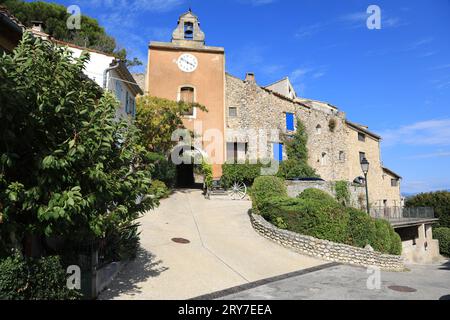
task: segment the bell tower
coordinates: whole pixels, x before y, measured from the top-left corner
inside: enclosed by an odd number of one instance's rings
[[[146,89],[146,94],[175,101],[185,101],[198,103],[206,107],[207,112],[194,107],[190,111],[183,115],[183,123],[186,128],[193,131],[202,129],[195,133],[204,137],[202,150],[213,163],[213,178],[220,178],[222,174],[222,165],[225,160],[226,145],[224,141],[225,127],[225,53],[224,48],[205,45],[205,33],[201,30],[198,17],[190,10],[179,17],[177,26],[173,33],[170,42],[150,42],[149,49]],[[215,136],[210,138],[207,134]]]
[[[172,43],[183,46],[202,47],[205,45],[205,36],[204,32],[200,28],[200,23],[198,17],[192,13],[190,8],[189,11],[180,16],[177,27],[174,31],[172,35]]]

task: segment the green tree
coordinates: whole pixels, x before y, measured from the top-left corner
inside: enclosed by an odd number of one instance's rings
[[[127,53],[125,49],[119,49],[116,44],[116,40],[105,32],[104,28],[99,25],[97,20],[82,14],[81,21],[81,30],[71,30],[67,28],[67,20],[70,16],[65,6],[41,1],[27,2],[20,0],[0,0],[0,4],[5,5],[11,13],[17,17],[25,26],[32,27],[32,21],[42,21],[44,24],[44,31],[56,39],[63,41],[70,42],[76,45],[101,51],[106,53],[113,54],[118,58],[126,61],[129,66],[138,66],[143,64],[136,57],[132,60],[127,60]]]
[[[307,147],[308,135],[305,127],[301,120],[297,117],[297,130],[293,136],[285,139],[284,143],[285,143],[288,160],[282,162],[277,176],[287,179],[293,178],[312,177],[319,177],[312,167],[308,165],[308,151]]]
[[[11,55],[4,54],[0,58],[0,153],[0,241],[4,246],[20,248],[24,238],[31,234],[39,236],[60,236],[70,239],[86,241],[93,238],[105,237],[109,231],[128,224],[155,204],[151,197],[141,197],[147,194],[151,184],[149,171],[143,164],[144,148],[137,144],[137,130],[126,121],[115,120],[118,103],[111,93],[102,93],[99,87],[83,75],[82,71],[89,57],[86,53],[75,60],[68,50],[41,39],[34,39],[26,32],[22,41]]]
[[[172,141],[172,134],[178,129],[184,128],[182,116],[195,107],[202,111],[207,111],[205,107],[198,104],[190,104],[182,102],[178,102],[156,97],[146,96],[140,97],[137,101],[137,106],[136,125],[142,133],[142,139],[141,143],[146,147],[148,151],[163,154],[167,154],[175,146],[176,142]]]
[[[437,218],[439,218],[438,226],[450,228],[450,191],[437,191],[439,192],[423,193],[417,195],[407,199],[406,204],[405,202],[406,207],[430,207],[434,209]]]

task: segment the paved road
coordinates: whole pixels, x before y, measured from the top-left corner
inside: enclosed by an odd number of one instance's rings
[[[278,281],[273,282],[244,291],[222,297],[221,299],[239,300],[243,299],[256,300],[262,299],[281,300],[405,300],[450,300],[450,261],[435,265],[411,265],[407,267],[412,271],[406,272],[381,272],[381,285],[379,290],[369,290],[367,286],[368,274],[367,269],[343,265],[336,266]],[[392,290],[389,286],[401,286],[418,290],[414,292],[400,292]]]
[[[141,218],[141,241],[142,249],[137,260],[129,264],[104,293],[100,295],[99,299],[187,299],[251,282],[324,264],[322,261],[301,255],[279,246],[260,236],[253,230],[247,213],[251,206],[250,201],[212,200],[205,200],[200,191],[187,190],[177,192],[168,199],[163,200],[160,207]],[[182,238],[190,240],[190,244],[176,244],[171,238]]]

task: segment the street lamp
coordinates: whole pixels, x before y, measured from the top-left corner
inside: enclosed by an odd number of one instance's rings
[[[370,164],[366,158],[364,157],[361,161],[361,167],[365,177],[366,196],[367,208],[367,212],[370,216],[369,200],[368,189],[368,184],[367,177],[369,169]]]

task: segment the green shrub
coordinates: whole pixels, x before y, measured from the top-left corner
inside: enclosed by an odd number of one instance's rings
[[[297,196],[297,198],[306,200],[309,199],[318,200],[322,200],[337,203],[333,196],[332,196],[326,192],[319,189],[311,188],[304,190],[302,193]]]
[[[395,232],[391,225],[389,230],[390,232],[391,243],[390,252],[387,252],[393,255],[401,255],[402,253],[402,243],[401,238],[399,234]]]
[[[348,239],[347,224],[348,226],[348,215],[343,207],[333,200],[304,199],[281,197],[276,197],[263,200],[258,208],[261,215],[271,223],[276,224],[278,218],[282,218],[283,222],[287,225],[287,229],[300,234],[307,235],[317,238],[336,242],[345,243]]]
[[[341,204],[347,207],[350,203],[350,193],[348,183],[345,181],[337,181],[334,186],[334,188],[336,195],[336,200]]]
[[[302,194],[300,198],[291,198],[284,196],[280,196],[270,197],[260,200],[257,210],[265,219],[281,229],[286,229],[297,233],[335,242],[348,244],[357,247],[364,248],[368,243],[377,251],[390,254],[401,255],[401,241],[399,236],[387,221],[381,220],[376,220],[367,215],[367,213],[351,208],[346,208],[341,205],[325,192],[317,189],[308,189]]]
[[[0,300],[66,300],[80,298],[79,292],[73,290],[69,290],[66,285],[66,273],[61,265],[60,258],[55,256],[36,259],[28,259],[23,257],[20,253],[17,252],[12,255],[0,261]]]
[[[151,175],[153,180],[158,180],[164,182],[165,185],[169,187],[174,187],[176,180],[176,167],[173,162],[168,160],[166,156],[156,153],[149,152],[147,155],[147,161],[153,165],[151,171]]]
[[[213,172],[212,165],[203,160],[201,166],[200,170],[204,177],[204,180],[205,186],[209,188],[212,187],[213,181]]]
[[[157,180],[153,180],[151,184],[150,193],[150,194],[154,195],[159,199],[167,198],[170,194],[170,191],[164,182]]]
[[[135,259],[140,245],[140,234],[138,230],[140,224],[136,222],[128,222],[124,224],[116,227],[115,229],[108,232],[107,236],[105,240],[104,255],[104,262],[108,263],[122,261],[126,261]]]
[[[278,170],[277,176],[281,178],[288,179],[298,178],[302,178],[319,177],[313,168],[310,167],[305,161],[301,161],[296,159],[289,159],[280,163],[279,172]]]
[[[269,176],[263,176],[255,179],[255,180],[250,192],[251,198],[252,198],[254,207],[257,208],[259,203],[261,203],[264,199],[268,199],[272,197],[280,197],[287,196],[287,189],[284,180],[277,177]]]
[[[434,238],[438,240],[439,242],[440,253],[448,257],[450,257],[450,228],[442,227],[441,228],[437,228],[433,230],[433,232]]]
[[[224,186],[228,188],[235,182],[244,182],[247,186],[251,186],[256,178],[261,175],[261,171],[262,165],[260,164],[249,164],[248,162],[244,164],[223,164],[222,169],[223,173],[221,181]]]
[[[367,213],[353,208],[348,208],[347,211],[349,215],[349,244],[359,247],[364,247],[369,244],[372,245],[374,236],[376,231],[374,219],[370,217]]]

